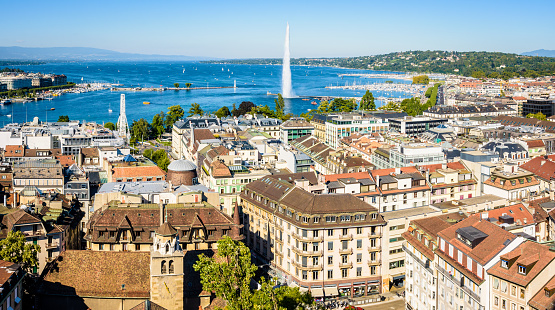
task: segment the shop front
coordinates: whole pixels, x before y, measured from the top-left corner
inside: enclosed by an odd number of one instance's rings
[[[379,294],[379,288],[380,282],[379,280],[376,280],[372,281],[368,281],[367,286],[367,292],[368,296],[373,295]]]
[[[338,289],[339,297],[351,297],[351,287],[352,289],[351,283],[347,283],[343,284],[340,284]]]
[[[357,283],[353,283],[353,297],[361,297],[365,296],[366,288],[366,283],[364,282],[355,282]]]

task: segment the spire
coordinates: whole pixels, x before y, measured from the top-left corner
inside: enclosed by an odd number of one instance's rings
[[[121,94],[120,101],[120,115],[118,119],[117,125],[118,131],[119,136],[127,140],[125,141],[129,143],[130,137],[130,132],[126,116],[125,99],[125,94]]]

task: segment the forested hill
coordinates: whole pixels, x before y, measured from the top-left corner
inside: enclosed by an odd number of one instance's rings
[[[338,58],[300,58],[291,60],[292,65],[326,66],[359,69],[428,73],[443,73],[479,77],[505,78],[506,79],[517,76],[534,77],[548,75],[555,75],[555,58],[528,56],[496,52],[458,52],[436,51],[408,51],[381,55]],[[281,64],[281,59],[245,59],[239,60],[211,61],[215,63],[250,64]]]

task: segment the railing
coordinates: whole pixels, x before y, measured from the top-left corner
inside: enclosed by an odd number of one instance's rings
[[[380,265],[381,263],[381,259],[377,259],[373,260],[369,259],[368,261],[368,265]]]
[[[436,267],[438,271],[450,279],[458,286],[469,295],[477,301],[480,302],[480,296],[478,295],[469,288],[464,285],[460,286],[460,280],[456,280],[453,275],[449,273],[449,272],[439,265],[435,264]]]
[[[308,255],[317,256],[321,256],[323,255],[323,251],[322,250],[314,251],[308,251],[310,250],[305,251],[301,249],[294,246],[292,248],[294,252],[299,253],[297,254]]]
[[[53,243],[55,242],[51,243],[47,243],[45,247],[47,248],[45,249],[53,249],[58,247],[58,243],[57,242]]]
[[[296,239],[305,241],[310,242],[318,242],[322,241],[322,236],[316,237],[304,237],[295,233],[292,233],[292,236]]]
[[[21,232],[27,237],[34,237],[41,236],[43,235],[43,231],[41,230],[37,230],[35,231],[29,231]]]
[[[293,266],[294,266],[301,269],[319,270],[323,270],[323,264],[314,265],[310,264],[303,265],[302,263],[299,263],[293,260],[292,262]]]
[[[368,233],[368,237],[371,238],[376,238],[381,236],[381,232],[379,231],[374,231],[376,232],[372,232]]]
[[[47,263],[51,262],[56,258],[54,257],[45,257],[45,262]]]
[[[350,249],[339,249],[339,253],[342,254],[352,254],[353,252],[353,250],[349,248]]]
[[[353,235],[351,234],[347,234],[345,235],[340,235],[339,238],[341,240],[351,240],[352,242],[353,238]]]
[[[347,262],[349,263],[339,263],[339,268],[352,268],[353,265],[352,262]]]
[[[368,248],[368,251],[371,252],[375,252],[380,251],[380,247],[377,243],[375,246],[370,245]]]

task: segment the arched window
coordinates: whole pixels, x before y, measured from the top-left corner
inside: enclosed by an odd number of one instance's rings
[[[169,253],[170,252],[170,248],[169,244],[166,244],[165,251],[165,253]]]
[[[169,274],[173,274],[174,272],[174,267],[173,260],[170,260],[169,263]]]
[[[164,259],[161,264],[161,274],[166,274],[167,269],[166,266],[166,262]]]

